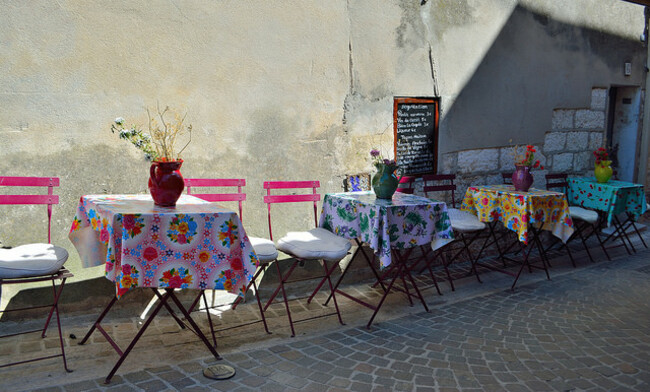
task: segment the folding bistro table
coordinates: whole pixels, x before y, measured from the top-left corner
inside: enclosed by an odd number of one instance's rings
[[[480,266],[516,277],[510,289],[515,287],[524,267],[543,269],[550,281],[546,257],[539,236],[540,229],[549,231],[565,243],[570,238],[574,230],[566,198],[563,193],[530,188],[528,192],[515,191],[514,185],[494,185],[492,186],[473,186],[468,188],[463,201],[461,209],[477,215],[478,219],[489,224],[490,234],[498,247],[499,243],[494,232],[494,227],[497,222],[502,222],[506,228],[515,232],[523,255],[523,261],[519,270],[516,274],[505,269],[497,268],[491,265],[475,262]],[[530,251],[536,246],[539,250],[542,263],[542,267],[531,264],[529,260]],[[498,248],[501,258],[504,253]]]
[[[599,211],[608,226],[614,226],[614,231],[605,241],[609,240],[613,236],[620,238],[628,253],[631,253],[625,241],[630,245],[632,251],[637,252],[626,233],[629,227],[633,227],[643,244],[647,248],[645,242],[633,222],[646,211],[647,207],[643,185],[621,181],[611,180],[606,183],[598,183],[595,178],[581,177],[583,178],[569,178],[567,195],[572,204]],[[617,216],[623,213],[627,215],[622,222]]]
[[[184,322],[174,314],[169,302],[175,304],[190,325],[191,329],[216,358],[221,359],[215,348],[210,344],[187,310],[175,295],[175,289],[196,289],[200,291],[194,302],[198,301],[203,290],[212,289],[224,290],[242,296],[258,264],[258,259],[246,234],[237,213],[189,195],[182,195],[175,207],[162,207],[154,205],[150,195],[91,195],[81,197],[69,236],[81,258],[82,266],[87,267],[105,264],[105,277],[114,283],[116,291],[114,297],[79,344],[84,344],[95,329],[102,333],[120,356],[118,361],[105,380],[107,384],[163,306],[183,328]],[[127,348],[123,351],[103,328],[100,323],[118,299],[131,289],[142,287],[151,289],[160,300]],[[164,294],[159,294],[159,289],[164,289]]]
[[[319,225],[339,236],[356,241],[358,247],[347,266],[336,283],[334,289],[337,293],[375,311],[366,326],[369,328],[396,280],[400,278],[410,303],[412,295],[408,290],[406,279],[411,283],[424,308],[429,310],[406,264],[409,255],[413,248],[422,245],[432,246],[436,249],[452,241],[454,237],[445,203],[410,194],[395,193],[392,200],[377,199],[372,191],[325,194]],[[339,285],[360,251],[385,292],[377,305],[370,304],[339,289]],[[375,253],[381,268],[393,267],[394,272],[387,288],[383,284],[382,280],[369,257],[362,250],[362,243],[367,244]]]

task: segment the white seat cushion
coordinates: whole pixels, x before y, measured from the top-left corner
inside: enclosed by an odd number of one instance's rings
[[[12,278],[29,277],[52,274],[58,271],[68,258],[68,252],[63,248],[49,244],[41,243],[23,245],[8,249],[0,249],[0,278]]]
[[[447,210],[451,223],[452,229],[461,232],[470,232],[482,230],[486,228],[485,223],[479,221],[476,215],[463,211],[453,208]]]
[[[580,207],[576,206],[570,206],[569,208],[571,219],[579,219],[587,222],[593,224],[597,223],[598,217],[597,212]]]
[[[300,259],[338,261],[344,258],[351,247],[350,242],[346,238],[339,237],[327,230],[320,228],[316,228],[309,231],[301,232],[289,232],[277,242],[277,249]]]
[[[274,243],[270,240],[264,238],[254,237],[248,237],[257,255],[259,260],[263,263],[267,263],[276,260],[278,256],[278,252],[276,248]]]

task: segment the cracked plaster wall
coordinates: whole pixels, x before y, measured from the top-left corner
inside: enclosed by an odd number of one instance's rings
[[[0,167],[1,175],[61,176],[61,205],[54,209],[54,241],[72,251],[68,265],[79,279],[100,274],[98,269],[83,270],[67,235],[77,202],[83,193],[145,193],[148,165],[138,152],[109,132],[111,120],[121,115],[130,123],[146,123],[145,107],[160,103],[188,109],[188,121],[194,125],[193,141],[184,154],[183,174],[187,177],[241,177],[247,180],[244,222],[250,235],[267,236],[265,208],[262,202],[262,181],[274,179],[320,179],[323,193],[341,190],[344,174],[371,170],[367,153],[372,146],[392,147],[392,96],[441,96],[440,160],[447,153],[466,149],[502,146],[514,135],[519,143],[541,143],[551,126],[552,108],[588,106],[591,86],[612,83],[641,83],[642,49],[637,38],[643,27],[643,8],[619,1],[599,14],[588,0],[577,0],[564,7],[553,1],[475,0],[374,0],[291,1],[282,0],[234,1],[47,1],[3,1],[0,14]],[[0,239],[8,244],[43,239],[28,226],[11,225],[38,211],[14,212],[2,216]],[[283,214],[276,232],[309,225],[308,210]],[[633,60],[634,76],[626,79],[619,75],[624,54]],[[617,48],[606,42],[613,37]]]

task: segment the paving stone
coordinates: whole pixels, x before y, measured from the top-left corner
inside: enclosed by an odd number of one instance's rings
[[[166,389],[166,385],[163,381],[159,380],[152,380],[144,382],[135,385],[139,388],[140,388],[145,391],[150,392],[148,391],[157,392]]]

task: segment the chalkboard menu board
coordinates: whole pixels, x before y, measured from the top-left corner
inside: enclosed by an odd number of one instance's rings
[[[394,149],[396,160],[404,175],[413,175],[435,173],[437,161],[439,109],[439,99],[433,98],[394,97]]]

